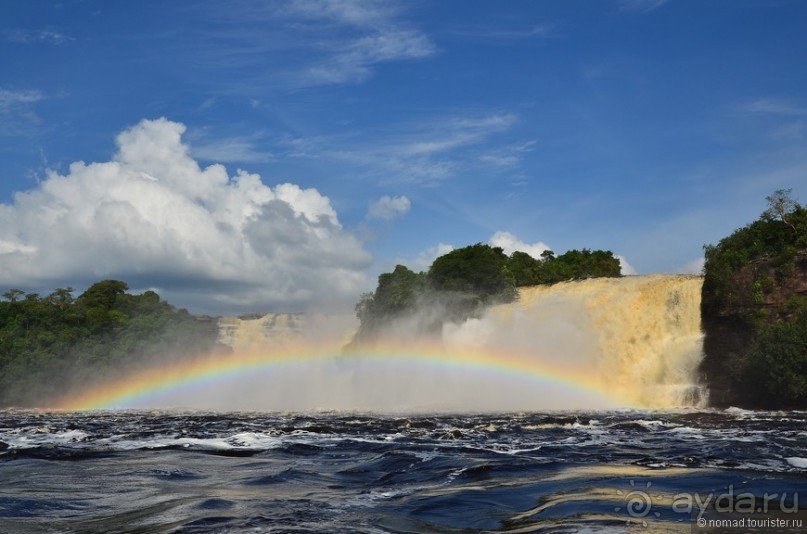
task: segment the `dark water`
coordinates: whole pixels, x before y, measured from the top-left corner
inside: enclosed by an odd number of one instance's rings
[[[0,533],[103,533],[418,532],[708,532],[693,526],[701,505],[712,500],[704,517],[723,511],[735,518],[766,517],[805,519],[794,507],[807,508],[807,414],[728,411],[562,413],[401,417],[335,413],[317,414],[158,412],[47,413],[16,411],[0,412]],[[760,532],[788,531],[765,527]]]

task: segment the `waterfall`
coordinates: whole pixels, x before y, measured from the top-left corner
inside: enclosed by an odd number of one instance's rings
[[[219,322],[219,332],[218,341],[236,350],[250,350],[298,341],[303,337],[302,327],[306,319],[305,314],[293,314],[275,313],[271,314],[221,318]]]
[[[697,383],[697,369],[703,355],[700,310],[702,278],[698,276],[666,275],[647,275],[618,278],[602,278],[568,282],[553,285],[522,288],[517,302],[493,308],[480,319],[444,329],[444,335],[448,340],[461,342],[469,340],[486,345],[498,345],[501,349],[531,352],[537,358],[566,362],[596,377],[619,397],[635,405],[656,408],[706,405],[706,389]]]
[[[611,408],[617,406],[660,408],[706,405],[705,389],[697,383],[697,369],[702,357],[702,335],[700,325],[701,276],[651,275],[574,281],[552,285],[521,288],[516,302],[488,308],[482,315],[457,324],[446,323],[436,339],[417,333],[418,321],[408,320],[391,329],[392,335],[364,353],[346,356],[341,352],[358,325],[354,317],[311,314],[278,314],[220,319],[220,341],[233,347],[235,353],[264,353],[268,361],[290,352],[306,354],[306,346],[317,347],[317,358],[302,357],[298,366],[263,378],[250,378],[260,395],[247,404],[252,408],[281,409],[318,408],[374,410],[419,409],[473,410],[477,411]]]

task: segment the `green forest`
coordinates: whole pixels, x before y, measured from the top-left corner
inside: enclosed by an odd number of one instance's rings
[[[354,345],[370,341],[387,325],[398,318],[414,315],[427,308],[439,308],[442,313],[432,317],[426,314],[425,332],[438,331],[444,321],[461,320],[479,313],[487,305],[510,302],[517,299],[517,287],[550,284],[569,280],[599,277],[616,277],[621,275],[620,261],[609,251],[571,250],[559,256],[547,249],[539,260],[519,250],[507,257],[502,248],[478,243],[449,252],[435,259],[427,271],[417,273],[402,265],[397,265],[393,272],[380,274],[376,291],[363,294],[356,306],[356,314],[360,321],[360,327],[354,339]]]
[[[152,290],[139,295],[129,294],[127,283],[115,280],[104,280],[93,285],[78,297],[73,297],[73,288],[60,288],[45,296],[13,289],[3,294],[5,300],[0,303],[0,406],[35,406],[60,397],[76,387],[85,387],[157,358],[186,357],[220,348],[216,343],[218,332],[216,319],[194,316],[183,309],[177,309],[165,302]]]

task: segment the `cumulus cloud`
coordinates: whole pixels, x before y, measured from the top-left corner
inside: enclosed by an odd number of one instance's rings
[[[175,304],[214,313],[305,309],[324,304],[351,304],[368,283],[363,273],[372,260],[359,241],[341,226],[328,198],[313,189],[303,189],[291,182],[267,187],[258,175],[239,170],[232,177],[220,163],[201,168],[190,154],[190,147],[181,140],[186,126],[164,119],[145,120],[121,133],[117,139],[118,150],[111,161],[96,163],[74,162],[63,176],[53,171],[32,191],[16,193],[12,204],[0,204],[0,285],[8,287],[53,287],[57,284],[77,286],[104,278],[120,278],[135,287],[154,287]]]
[[[490,245],[496,247],[501,247],[507,255],[511,255],[514,251],[521,251],[526,253],[536,259],[541,259],[541,253],[550,249],[546,244],[540,241],[532,244],[525,243],[509,232],[503,231],[497,231],[489,240]]]
[[[386,195],[370,203],[367,215],[367,219],[388,220],[392,220],[402,216],[409,212],[411,205],[409,199],[405,196],[391,197]]]

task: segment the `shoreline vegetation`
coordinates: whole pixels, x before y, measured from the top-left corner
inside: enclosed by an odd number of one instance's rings
[[[710,403],[717,407],[737,406],[754,409],[807,408],[807,210],[791,198],[789,190],[779,190],[767,198],[769,207],[758,220],[722,239],[717,245],[706,245],[701,314],[704,332],[704,358],[700,367],[702,380],[710,390]],[[152,290],[134,296],[124,281],[102,280],[75,298],[73,288],[60,288],[45,296],[16,289],[6,291],[0,304],[0,407],[34,407],[154,362],[187,358],[203,353],[231,350],[218,342],[218,319],[210,316],[197,316],[166,303]],[[480,315],[487,306],[515,301],[519,288],[589,278],[622,276],[620,262],[609,250],[572,250],[557,256],[547,249],[539,260],[519,250],[508,257],[501,248],[478,243],[439,256],[425,272],[415,272],[400,264],[391,272],[379,275],[376,290],[363,294],[354,308],[361,325],[347,348],[356,348],[407,324],[407,335],[437,335],[445,322],[460,322]]]

